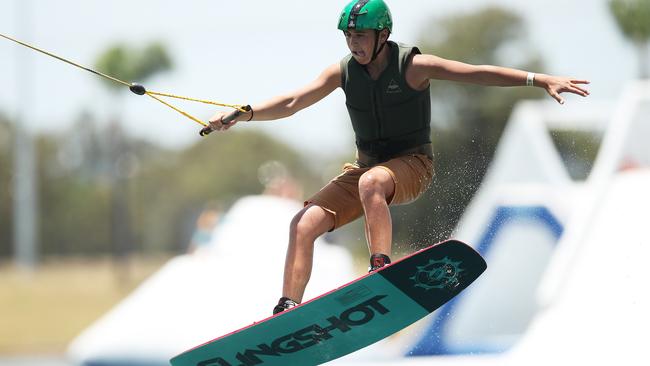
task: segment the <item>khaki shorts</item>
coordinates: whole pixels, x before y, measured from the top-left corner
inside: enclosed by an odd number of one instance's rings
[[[389,205],[407,204],[418,198],[431,184],[433,173],[433,163],[431,158],[422,154],[413,154],[398,157],[371,167],[361,167],[357,164],[346,163],[342,173],[330,181],[327,185],[305,202],[305,206],[312,204],[318,205],[334,215],[335,223],[333,230],[353,221],[363,215],[363,210],[359,195],[358,182],[362,174],[373,168],[380,168],[386,170],[391,176],[395,184],[395,190],[393,195],[389,200]]]

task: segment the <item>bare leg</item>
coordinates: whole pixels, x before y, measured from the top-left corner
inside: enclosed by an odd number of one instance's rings
[[[317,205],[309,205],[296,214],[291,222],[289,244],[286,257],[284,273],[283,292],[283,296],[300,303],[312,271],[314,243],[315,239],[329,230],[334,226],[334,215]]]
[[[391,175],[385,170],[381,168],[372,168],[361,176],[359,182],[359,192],[365,216],[365,230],[370,254],[384,254],[390,256],[391,252],[392,236],[392,223],[390,213],[388,206],[388,201],[394,193],[395,185]]]

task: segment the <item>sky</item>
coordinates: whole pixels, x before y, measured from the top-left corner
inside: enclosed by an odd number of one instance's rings
[[[339,14],[347,1],[301,1],[297,0],[249,1],[195,0],[191,1],[115,0],[110,2],[59,0],[5,0],[0,15],[0,32],[14,37],[92,68],[97,55],[117,41],[138,46],[161,39],[169,48],[175,68],[144,83],[147,89],[234,104],[254,104],[298,88],[312,80],[327,66],[337,62],[348,53],[342,34],[336,28]],[[517,13],[525,19],[532,49],[540,50],[548,73],[589,79],[591,95],[587,100],[567,96],[567,103],[597,103],[614,101],[638,70],[634,48],[620,34],[604,0],[467,0],[455,2],[430,0],[389,1],[395,24],[391,39],[416,45],[422,28],[430,21],[461,12],[473,12],[490,5],[500,5]],[[135,135],[170,147],[182,147],[198,141],[201,126],[152,100],[125,92],[119,98],[111,97],[98,77],[0,38],[0,112],[18,121],[32,132],[55,133],[71,126],[86,110],[102,124],[113,115],[118,115],[126,129]],[[235,126],[263,130],[303,151],[316,156],[340,155],[354,148],[354,140],[341,89],[319,103],[287,119]],[[213,107],[171,100],[175,104],[205,121],[218,109]]]

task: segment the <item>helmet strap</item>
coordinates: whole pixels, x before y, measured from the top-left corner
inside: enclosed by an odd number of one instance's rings
[[[375,34],[376,36],[373,51],[372,57],[370,63],[372,63],[383,49],[387,42],[387,41],[383,43],[379,47],[380,30],[375,30]]]

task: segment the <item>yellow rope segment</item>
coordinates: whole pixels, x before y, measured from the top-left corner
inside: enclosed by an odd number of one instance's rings
[[[178,112],[188,118],[204,126],[204,127],[208,127],[209,125],[208,123],[204,122],[199,119],[180,109],[172,105],[157,97],[150,92],[145,93],[152,98],[156,100],[174,110]]]
[[[206,127],[210,125],[209,124],[172,105],[155,96],[160,96],[208,104],[236,109],[242,112],[246,112],[243,105],[233,104],[229,104],[206,100],[192,98],[171,94],[152,91],[146,91],[145,94],[194,121]],[[6,39],[28,48],[59,60],[84,70],[105,78],[124,85],[130,88],[133,84],[127,82],[81,65],[49,52],[26,43],[0,33],[0,36]]]
[[[146,94],[161,96],[173,98],[190,101],[213,105],[233,108],[238,110],[242,112],[247,112],[243,109],[244,105],[232,104],[228,104],[207,100],[198,99],[181,96],[176,95],[172,94],[158,92],[152,91],[147,91]]]

